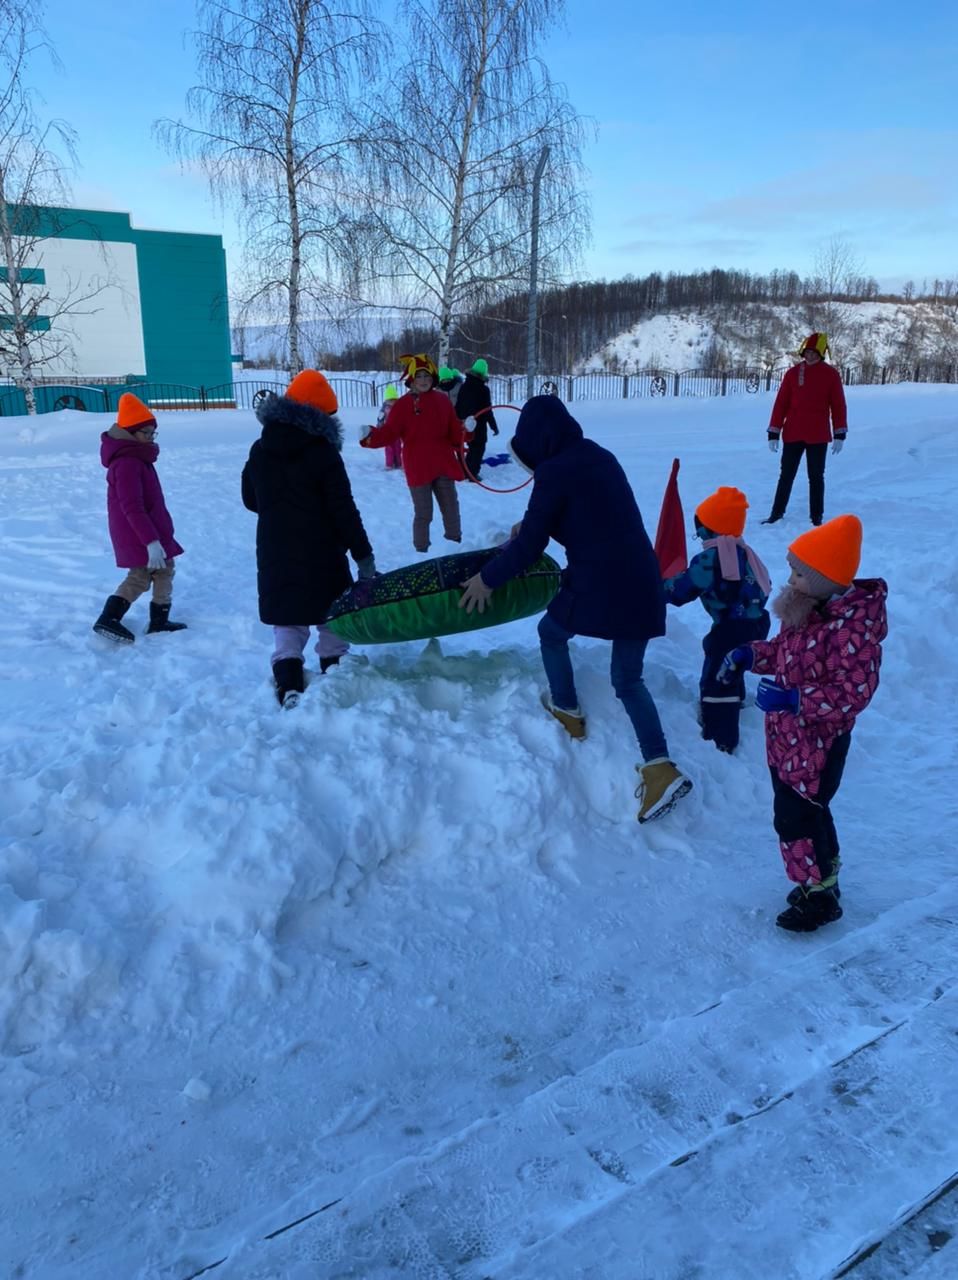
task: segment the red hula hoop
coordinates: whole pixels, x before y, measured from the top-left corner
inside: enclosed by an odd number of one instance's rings
[[[519,491],[533,481],[534,476],[530,475],[527,480],[523,481],[520,485],[504,489],[493,488],[485,484],[472,474],[465,462],[465,455],[461,455],[459,459],[464,471],[469,479],[480,487],[490,492],[502,494],[506,494]],[[521,409],[517,406],[509,404],[497,404],[481,410],[473,416],[477,418],[494,410],[508,408],[520,413]]]

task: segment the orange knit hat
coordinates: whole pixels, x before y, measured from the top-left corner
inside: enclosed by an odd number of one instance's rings
[[[829,582],[845,587],[850,586],[860,564],[862,540],[862,525],[858,517],[848,514],[836,517],[819,527],[812,528],[794,540],[788,548],[790,562],[795,561],[814,571]]]
[[[721,535],[740,537],[744,530],[748,505],[745,494],[737,488],[722,486],[699,504],[694,513],[697,520],[709,530]]]
[[[327,414],[335,414],[338,409],[338,399],[326,378],[322,373],[312,369],[305,369],[295,376],[285,392],[286,396],[300,403],[311,405]]]
[[[132,431],[148,426],[156,426],[156,420],[150,409],[135,395],[131,393],[122,393],[118,405],[116,426],[123,430]]]

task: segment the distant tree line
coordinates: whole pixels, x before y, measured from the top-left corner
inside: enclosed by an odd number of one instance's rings
[[[836,305],[870,301],[905,302],[931,301],[953,315],[958,314],[958,280],[924,282],[920,290],[911,282],[901,295],[882,293],[875,278],[855,274],[837,286],[818,275],[804,278],[794,271],[775,270],[765,276],[740,270],[715,269],[690,273],[653,273],[642,277],[628,276],[616,281],[581,282],[539,292],[538,364],[541,371],[565,371],[643,319],[666,312],[723,307],[730,322],[738,321],[755,332],[745,310],[746,303],[794,307],[811,316],[818,307],[834,312]],[[464,316],[451,332],[449,363],[464,369],[479,355],[491,360],[500,371],[522,370],[525,366],[528,295],[523,291]],[[407,327],[375,343],[349,343],[340,353],[315,353],[331,370],[393,368],[397,352],[436,349],[436,329],[419,325]]]

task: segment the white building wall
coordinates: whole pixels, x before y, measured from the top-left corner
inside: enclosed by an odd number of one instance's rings
[[[52,314],[58,304],[90,295],[86,301],[78,301],[74,312],[51,325],[50,348],[58,347],[64,337],[70,349],[38,371],[44,378],[59,377],[72,381],[130,374],[145,375],[146,365],[137,267],[136,248],[134,244],[54,237],[41,242],[24,266],[42,268],[46,276],[45,284],[25,287],[50,294],[50,302],[41,308],[41,314]]]

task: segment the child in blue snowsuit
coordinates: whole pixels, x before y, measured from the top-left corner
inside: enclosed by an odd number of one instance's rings
[[[748,505],[745,495],[737,489],[723,486],[703,501],[695,510],[696,534],[703,541],[703,550],[693,558],[687,570],[664,581],[666,603],[681,606],[698,597],[714,622],[703,640],[704,660],[700,684],[700,715],[703,739],[714,741],[718,749],[731,754],[739,743],[739,714],[745,698],[744,674],[739,671],[733,683],[721,683],[717,677],[724,656],[732,647],[767,638],[771,622],[766,607],[771,582],[764,564],[742,538]]]

